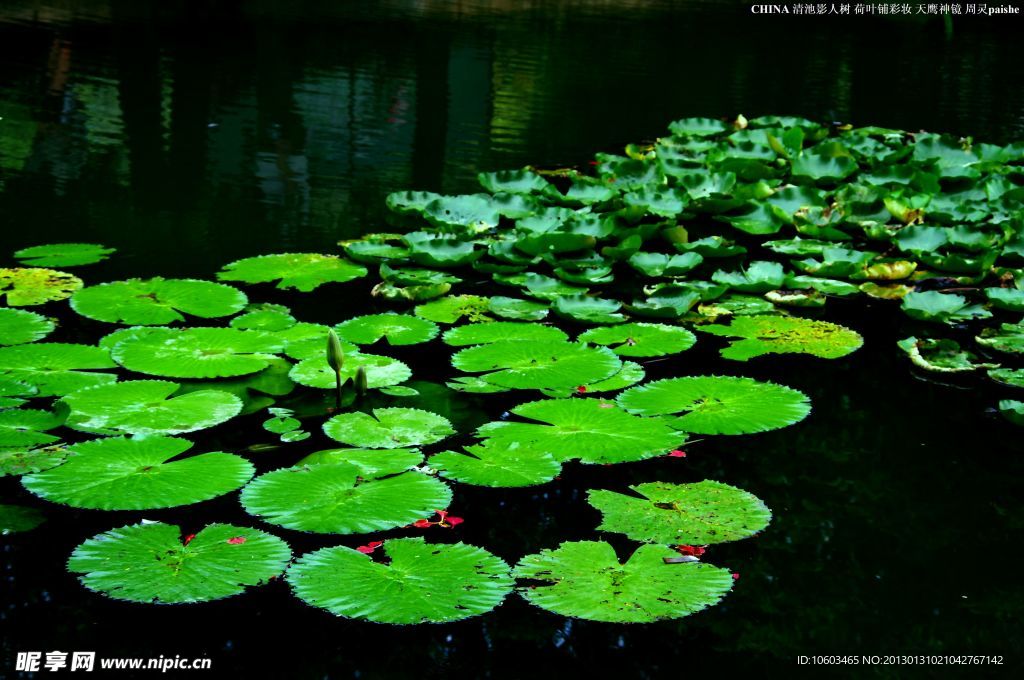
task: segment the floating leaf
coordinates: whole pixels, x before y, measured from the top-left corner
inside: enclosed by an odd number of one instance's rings
[[[249,586],[259,585],[281,574],[291,558],[291,551],[281,539],[259,530],[225,524],[212,524],[199,531],[184,545],[179,527],[157,522],[150,522],[116,529],[93,537],[76,548],[68,563],[68,571],[78,574],[85,588],[121,600],[150,603],[173,604],[209,601],[240,594]]]
[[[1013,400],[1001,400],[998,404],[999,409],[1004,418],[1015,425],[1024,426],[1024,402]]]
[[[585,463],[615,463],[641,460],[662,454],[678,446],[686,437],[667,425],[662,419],[634,416],[608,402],[596,399],[548,399],[519,405],[511,410],[513,414],[536,422],[531,423],[504,421],[487,423],[478,429],[479,436],[492,440],[487,446],[510,446],[514,443],[538,452],[549,453],[560,461],[577,459]]]
[[[390,449],[412,446],[420,446],[437,442],[454,433],[451,423],[446,418],[428,411],[406,408],[380,408],[374,410],[372,415],[359,412],[344,413],[334,416],[324,424],[324,432],[333,439],[352,446],[360,447]]]
[[[0,410],[0,447],[29,447],[56,442],[59,438],[45,432],[59,427],[62,423],[63,419],[50,412],[41,410],[16,408]]]
[[[662,546],[644,545],[637,549],[624,565],[620,562],[612,546],[605,542],[581,541],[564,543],[556,549],[524,557],[513,571],[514,577],[541,581],[544,585],[519,588],[519,592],[531,604],[564,616],[614,623],[651,622],[685,617],[715,604],[734,586],[729,570],[698,562],[678,564],[665,563],[664,558],[678,557],[678,553]]]
[[[244,293],[230,286],[207,281],[188,279],[167,279],[156,277],[148,280],[136,279],[100,284],[81,289],[72,296],[71,306],[78,314],[94,320],[140,326],[163,325],[185,320],[184,313],[203,318],[214,318],[232,315],[242,310],[248,302]]]
[[[140,510],[181,506],[211,499],[238,489],[252,477],[255,468],[247,461],[236,455],[220,452],[202,454],[171,461],[193,447],[192,442],[174,437],[150,436],[133,439],[120,437],[99,439],[76,444],[68,448],[72,455],[64,465],[22,477],[23,485],[30,491],[47,500],[80,508],[111,510]]]
[[[457,369],[473,373],[487,372],[484,380],[495,385],[517,389],[573,387],[605,379],[617,373],[621,366],[620,360],[607,348],[591,348],[581,343],[575,343],[559,340],[524,340],[497,342],[466,348],[452,356],[452,365]]]
[[[760,499],[750,493],[719,482],[705,480],[699,483],[673,484],[658,482],[633,485],[628,487],[640,497],[626,495],[606,490],[588,490],[588,502],[602,513],[602,521],[597,529],[625,534],[631,540],[672,545],[702,545],[734,541],[749,537],[763,530],[771,520],[771,512]]]
[[[127,338],[115,345],[111,353],[115,360],[129,370],[156,376],[179,378],[222,378],[252,374],[266,369],[274,358],[272,354],[283,351],[283,344],[279,337],[271,333],[227,328],[186,328],[182,329],[156,328],[140,336]]]
[[[41,512],[33,508],[8,504],[0,504],[0,535],[30,531],[43,523],[45,519]]]
[[[439,323],[453,324],[465,317],[472,322],[485,320],[489,302],[487,298],[473,295],[461,295],[441,298],[437,300],[417,306],[414,311],[416,316]]]
[[[58,444],[36,448],[10,449],[0,449],[0,477],[9,476],[17,476],[46,470],[57,466],[64,462],[68,455],[68,451],[65,446]]]
[[[311,253],[284,253],[258,256],[247,258],[230,263],[217,275],[218,279],[248,283],[265,283],[277,281],[277,289],[293,289],[303,292],[309,292],[326,283],[344,283],[367,275],[367,269],[361,265],[350,262],[337,256]]]
[[[368,555],[343,546],[325,548],[303,556],[289,569],[288,579],[297,597],[308,603],[346,618],[393,624],[446,623],[484,614],[498,606],[512,589],[513,583],[507,563],[485,550],[465,544],[427,544],[421,537],[384,540],[383,547],[388,563],[376,562]]]
[[[649,323],[628,323],[615,326],[591,329],[580,335],[578,341],[601,345],[610,346],[617,355],[631,357],[652,357],[680,353],[692,347],[696,341],[696,337],[683,327]]]
[[[718,335],[741,338],[722,350],[721,355],[726,358],[742,361],[769,353],[804,353],[823,358],[837,358],[850,354],[861,346],[863,341],[859,334],[845,327],[827,322],[796,317],[758,315],[735,317],[728,326],[718,325],[707,325],[699,327],[702,331]]]
[[[565,295],[555,299],[553,307],[556,313],[563,317],[582,323],[603,324],[618,323],[626,320],[625,316],[617,311],[622,307],[620,302],[612,300],[593,297],[585,295]]]
[[[980,305],[970,305],[963,296],[952,294],[945,294],[934,291],[919,292],[915,291],[906,294],[903,298],[902,309],[909,316],[917,320],[939,322],[952,322],[969,320],[973,318],[984,318],[992,315]]]
[[[443,339],[446,344],[456,346],[480,345],[512,340],[519,341],[529,340],[538,341],[563,341],[568,339],[568,335],[556,327],[539,324],[503,321],[468,324],[452,328],[444,333]]]
[[[346,353],[345,362],[340,371],[342,382],[353,380],[361,367],[365,370],[367,378],[367,387],[372,389],[400,384],[410,378],[412,373],[407,365],[390,357],[358,353]],[[301,361],[292,368],[289,374],[292,380],[299,384],[322,389],[335,389],[335,373],[320,350],[321,355]]]
[[[1003,323],[999,328],[988,328],[983,330],[981,335],[976,337],[976,341],[982,345],[1001,352],[1020,354],[1024,354],[1024,323],[1014,324]]]
[[[962,350],[958,342],[950,339],[919,339],[915,337],[910,337],[899,341],[897,345],[907,354],[914,365],[931,372],[950,373],[968,372],[983,368],[994,368],[997,364],[976,363],[977,357],[972,353]]]
[[[60,343],[35,343],[8,347],[0,347],[0,378],[11,380],[30,385],[36,389],[36,397],[59,396],[87,387],[113,383],[118,377],[110,373],[88,372],[95,369],[117,368],[106,349],[87,345]]]
[[[353,465],[359,469],[360,476],[365,478],[378,477],[405,472],[423,463],[423,455],[418,449],[412,448],[386,449],[388,450],[357,448],[340,448],[317,451],[298,461],[297,466],[343,463]]]
[[[467,446],[462,453],[447,451],[436,454],[429,459],[429,465],[445,478],[472,485],[492,487],[519,487],[539,485],[550,481],[558,475],[562,466],[552,455],[527,448],[521,448],[517,442],[490,443],[480,446]]]
[[[73,428],[112,434],[123,433],[140,435],[185,433],[212,427],[228,420],[238,414],[242,407],[241,399],[231,394],[215,389],[200,390],[179,396],[173,396],[180,386],[176,383],[166,381],[138,380],[86,388],[65,396],[63,400],[70,409],[67,424]]]
[[[715,272],[712,276],[713,281],[737,290],[750,293],[762,293],[783,287],[785,279],[785,272],[781,264],[772,262],[758,261],[751,263],[744,271],[728,272],[720,270]]]
[[[27,311],[7,308],[0,308],[0,345],[15,345],[34,342],[43,338],[54,330],[55,324],[52,320],[42,315]]]
[[[490,298],[488,302],[487,311],[499,317],[517,320],[542,320],[548,315],[548,306],[540,302],[523,300],[501,296],[495,296]]]
[[[344,534],[373,532],[406,525],[433,513],[435,509],[447,507],[451,500],[451,491],[442,481],[417,472],[406,472],[381,479],[361,480],[359,467],[345,463],[334,463],[281,469],[260,476],[244,488],[241,495],[242,506],[250,513],[260,517],[269,523],[300,531]]]
[[[810,412],[810,404],[806,395],[788,387],[741,377],[713,376],[697,376],[665,379],[630,388],[618,396],[617,403],[629,412],[645,415],[661,415],[687,412],[672,422],[674,427],[688,432],[711,435],[716,434],[735,435],[768,431],[791,425],[804,419]]]
[[[987,373],[990,378],[998,382],[1015,387],[1024,387],[1024,369],[996,368],[991,368]]]
[[[0,268],[0,296],[6,296],[6,301],[9,306],[29,306],[45,304],[47,302],[66,299],[84,285],[81,279],[68,273],[45,268]]]
[[[101,245],[77,243],[64,243],[35,246],[26,248],[14,252],[14,257],[24,265],[38,267],[66,267],[86,265],[100,262],[117,250],[113,248],[107,248]]]
[[[340,324],[335,328],[341,338],[350,342],[361,345],[374,343],[385,338],[390,345],[409,345],[427,342],[438,334],[437,325],[428,320],[414,316],[394,313],[385,313],[356,317]]]

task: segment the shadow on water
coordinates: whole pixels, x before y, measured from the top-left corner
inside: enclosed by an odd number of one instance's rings
[[[225,262],[263,252],[331,250],[337,240],[386,228],[383,197],[395,189],[471,191],[481,169],[583,163],[594,151],[657,136],[674,117],[774,113],[966,134],[997,143],[1024,136],[1024,75],[1015,19],[956,19],[951,35],[938,18],[758,17],[724,2],[455,3],[111,2],[6,2],[0,12],[0,245],[3,251],[45,241],[96,241],[119,247],[119,257],[83,272],[88,281],[158,274],[208,277]],[[560,481],[533,490],[499,491],[459,486],[453,509],[467,520],[456,535],[510,560],[566,540],[592,538],[598,518],[584,501],[586,489],[646,481],[718,479],[755,492],[776,512],[772,526],[759,538],[709,550],[709,560],[740,573],[738,588],[719,606],[680,622],[618,627],[566,620],[511,598],[493,614],[455,625],[391,628],[341,621],[294,600],[280,581],[227,601],[192,607],[145,607],[114,602],[83,590],[62,568],[73,547],[92,534],[138,519],[138,514],[51,510],[49,524],[34,533],[4,538],[3,668],[18,650],[94,650],[105,656],[210,656],[216,675],[258,672],[267,677],[523,676],[572,675],[650,677],[709,670],[789,673],[800,654],[1002,654],[1019,664],[1021,631],[1022,466],[1020,434],[990,411],[1002,392],[976,384],[936,385],[913,377],[893,346],[905,322],[884,305],[857,306],[834,301],[828,317],[865,333],[866,347],[846,359],[829,362],[796,356],[735,364],[717,359],[718,340],[708,338],[676,360],[649,364],[650,377],[681,373],[736,373],[783,382],[810,394],[815,413],[798,427],[756,436],[715,438],[689,446],[687,459],[659,459],[615,468],[568,466]],[[144,513],[147,518],[196,527],[208,521],[252,523],[231,496],[192,507]],[[500,404],[441,391],[430,408],[451,411],[463,432],[498,413]],[[296,311],[309,320],[337,321],[362,300],[355,285],[332,302],[333,287]],[[259,415],[205,434],[199,446],[235,451],[252,443]],[[329,444],[319,434],[312,441],[255,460],[263,472]],[[300,553],[353,538],[320,538],[275,529]],[[443,381],[446,362],[410,352],[419,379]],[[55,340],[95,337],[97,328],[67,317]],[[3,498],[29,500],[17,482],[4,479]],[[624,557],[629,546],[609,536]]]

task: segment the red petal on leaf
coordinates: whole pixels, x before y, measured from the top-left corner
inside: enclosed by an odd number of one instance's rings
[[[417,520],[410,526],[417,528],[429,528],[433,523],[425,519]]]
[[[705,548],[699,546],[683,545],[679,545],[674,547],[680,554],[699,557],[705,553]]]
[[[585,385],[581,385],[576,388],[576,392],[580,394],[585,394],[588,390],[588,389]]]
[[[243,536],[238,536],[227,539],[227,543],[234,545],[244,544],[247,539]]]
[[[677,449],[669,452],[665,457],[670,457],[685,458],[687,454],[682,450]]]
[[[189,534],[185,536],[183,540],[183,544],[186,546],[195,538],[196,534]]]
[[[731,575],[733,580],[736,581],[738,581],[740,577],[740,574],[738,573],[732,573]]]

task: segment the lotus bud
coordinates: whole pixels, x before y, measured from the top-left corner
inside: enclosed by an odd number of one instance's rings
[[[328,330],[327,347],[327,361],[329,365],[335,373],[340,373],[344,363],[344,352],[339,337],[333,329]]]
[[[738,130],[742,130],[746,129],[748,125],[748,121],[743,114],[739,114],[733,123],[734,129]]]
[[[359,366],[354,379],[356,392],[360,397],[366,394],[368,387],[368,383],[367,372],[365,366]]]

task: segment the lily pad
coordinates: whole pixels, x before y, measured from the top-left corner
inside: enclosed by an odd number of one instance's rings
[[[176,437],[151,436],[133,439],[118,437],[98,439],[73,445],[68,450],[73,454],[63,465],[22,477],[22,483],[31,492],[47,500],[80,508],[108,510],[141,510],[181,506],[208,500],[240,488],[254,475],[254,467],[245,459],[229,453],[217,452],[177,458],[193,447],[193,443]]]
[[[340,371],[342,381],[353,380],[360,366],[366,369],[367,387],[371,389],[397,385],[409,379],[413,373],[406,364],[390,357],[359,353],[345,354],[345,362]],[[292,368],[289,374],[292,380],[302,385],[323,389],[334,389],[336,385],[336,376],[321,350],[316,357],[302,360]]]
[[[60,426],[63,422],[62,418],[50,412],[34,409],[15,408],[0,410],[0,447],[30,447],[55,442],[60,438],[45,433]]]
[[[438,327],[433,322],[416,316],[393,313],[384,313],[357,317],[339,324],[336,329],[340,338],[359,345],[375,343],[385,338],[390,345],[409,345],[427,342],[438,334]]]
[[[259,530],[225,524],[209,525],[183,541],[179,527],[157,522],[150,522],[120,528],[94,536],[76,548],[68,563],[68,570],[78,575],[85,588],[119,600],[144,603],[173,604],[201,602],[225,598],[245,592],[246,587],[259,585],[281,574],[291,558],[291,551],[281,539]]]
[[[246,511],[262,518],[269,523],[300,531],[343,534],[366,533],[399,527],[431,515],[439,508],[446,508],[451,500],[451,491],[443,482],[418,472],[406,472],[385,478],[362,480],[358,467],[345,463],[336,463],[280,469],[260,476],[244,488],[241,495],[241,502]]]
[[[118,367],[106,349],[87,345],[63,343],[33,343],[0,348],[0,378],[12,380],[32,386],[36,389],[36,397],[61,396],[82,388],[113,383],[118,379],[113,373],[91,372],[97,369],[110,369]]]
[[[663,419],[642,417],[629,414],[612,403],[597,399],[550,399],[526,403],[512,409],[510,413],[535,422],[502,421],[487,423],[477,430],[479,436],[488,439],[487,446],[509,446],[516,442],[522,447],[551,455],[558,461],[578,460],[592,464],[631,462],[653,457],[674,449],[685,439],[685,435],[673,429]]]
[[[732,588],[733,580],[729,570],[698,562],[670,564],[663,559],[678,557],[678,553],[662,546],[642,544],[624,564],[620,562],[612,546],[604,541],[565,542],[556,549],[524,557],[512,572],[515,577],[540,581],[543,585],[520,587],[519,592],[531,604],[564,616],[613,623],[645,623],[685,617],[718,603]]]
[[[28,306],[41,305],[47,302],[67,299],[84,285],[81,279],[71,274],[46,268],[0,268],[0,297],[5,296],[8,306]]]
[[[375,409],[372,414],[353,412],[336,415],[324,423],[324,432],[331,438],[351,446],[372,448],[391,449],[435,443],[454,433],[450,421],[442,416],[423,410],[393,407]]]
[[[447,623],[486,613],[499,605],[514,586],[508,565],[499,558],[483,549],[461,543],[451,544],[428,544],[421,538],[388,539],[382,546],[388,563],[374,561],[371,556],[343,546],[325,548],[303,556],[290,568],[287,577],[297,597],[308,603],[346,618],[392,624]]]
[[[458,295],[445,297],[426,303],[417,306],[414,310],[416,316],[438,323],[454,324],[465,316],[468,321],[474,322],[487,319],[486,315],[489,307],[489,302],[488,298],[472,295]]]
[[[214,389],[201,390],[174,397],[179,387],[179,383],[151,380],[137,380],[86,388],[65,396],[63,401],[70,409],[67,424],[72,428],[107,434],[125,433],[139,435],[186,433],[212,427],[230,419],[241,411],[242,403],[239,398],[226,392]]]
[[[66,446],[59,444],[34,448],[0,448],[0,477],[9,476],[17,476],[46,470],[61,465],[69,454]]]
[[[481,345],[504,341],[544,340],[563,341],[568,339],[568,335],[556,327],[541,324],[504,321],[496,321],[462,325],[450,329],[444,333],[443,339],[446,344],[456,346]]]
[[[1016,354],[1024,354],[1024,323],[1012,324],[1004,323],[998,328],[988,328],[983,330],[981,335],[977,336],[976,340],[979,344],[1001,352]]]
[[[81,289],[72,296],[70,305],[80,315],[99,321],[141,326],[164,325],[185,320],[185,314],[203,318],[216,318],[232,315],[242,310],[248,301],[244,293],[234,287],[207,281],[188,279],[167,279],[157,277],[150,279],[136,279],[100,284]]]
[[[16,345],[34,342],[43,338],[53,331],[55,327],[54,321],[42,315],[27,311],[7,308],[0,308],[0,345]]]
[[[344,463],[356,466],[363,478],[378,477],[405,472],[423,463],[424,457],[418,449],[412,448],[386,449],[387,450],[358,448],[337,448],[318,451],[310,454],[299,461],[297,465],[314,465]]]
[[[972,353],[961,349],[960,344],[953,339],[919,339],[915,337],[910,337],[899,341],[897,345],[907,354],[913,364],[927,371],[943,373],[957,373],[968,372],[984,368],[994,368],[997,364],[977,362],[977,357]]]
[[[629,487],[637,496],[632,496],[606,490],[589,490],[588,498],[589,503],[602,513],[602,521],[597,530],[621,533],[636,541],[674,545],[702,545],[734,541],[749,537],[763,530],[770,522],[771,512],[760,499],[750,493],[723,483],[706,480],[698,483],[674,484],[658,482],[633,485]]]
[[[725,358],[743,361],[769,353],[804,353],[823,358],[838,358],[856,351],[863,343],[862,337],[855,331],[833,323],[796,317],[756,315],[735,317],[729,325],[700,325],[699,330],[717,335],[741,338],[722,350],[721,355]]]
[[[646,415],[661,415],[687,412],[671,422],[674,427],[691,433],[711,435],[715,434],[736,435],[768,431],[788,426],[803,420],[810,413],[811,407],[807,396],[794,389],[749,378],[720,376],[697,376],[665,379],[630,388],[618,396],[617,403],[628,412]]]
[[[23,265],[38,267],[66,267],[86,265],[100,262],[117,250],[94,244],[72,243],[63,243],[34,246],[15,251],[14,255]]]
[[[621,362],[610,349],[588,347],[584,344],[557,340],[524,340],[498,342],[466,348],[452,356],[452,363],[455,368],[472,373],[486,373],[484,380],[498,386],[519,389],[531,389],[569,387],[583,385],[610,377],[620,370]]]
[[[462,453],[447,451],[436,454],[429,459],[429,465],[443,477],[471,485],[491,487],[522,487],[543,484],[552,480],[561,472],[562,464],[550,454],[519,446],[518,442],[496,443],[492,440],[487,440],[491,443],[480,446],[467,446]]]
[[[696,343],[696,337],[687,329],[677,326],[649,323],[628,323],[615,326],[591,329],[580,335],[578,341],[610,347],[617,355],[629,357],[653,357],[679,353],[691,348]]]
[[[344,283],[367,275],[367,270],[364,266],[353,263],[337,256],[311,253],[285,253],[258,256],[247,258],[230,263],[217,275],[218,279],[248,283],[265,283],[277,281],[277,289],[293,289],[303,292],[309,292],[326,283]]]
[[[915,291],[906,294],[902,299],[902,309],[910,317],[918,320],[949,323],[992,316],[989,312],[979,305],[971,305],[963,296],[952,294],[946,294],[935,291],[919,292]]]
[[[182,329],[156,328],[140,336],[128,338],[116,344],[111,353],[116,361],[129,370],[162,377],[185,378],[224,378],[253,374],[266,369],[274,359],[274,353],[284,350],[284,344],[275,334],[261,331],[240,330],[232,328],[188,328]]]

